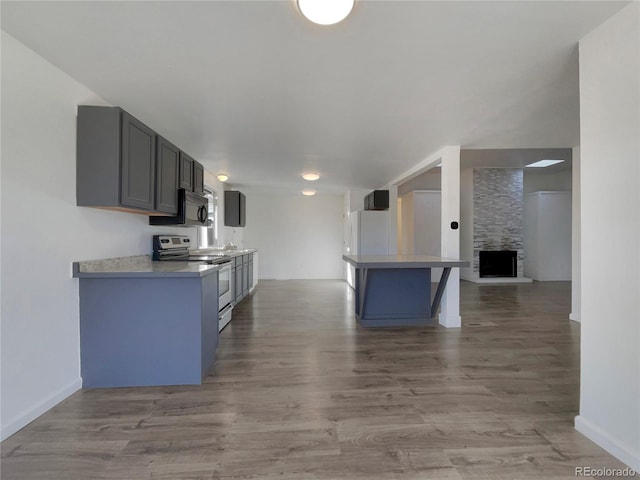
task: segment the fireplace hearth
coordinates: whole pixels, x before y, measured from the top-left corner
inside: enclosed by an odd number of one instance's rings
[[[480,278],[486,278],[505,277],[512,278],[517,277],[517,252],[509,250],[499,251],[489,251],[481,250],[479,253],[479,274]]]

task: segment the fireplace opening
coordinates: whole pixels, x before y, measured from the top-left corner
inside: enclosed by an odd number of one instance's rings
[[[517,251],[479,251],[479,275],[481,278],[494,277],[517,277]]]

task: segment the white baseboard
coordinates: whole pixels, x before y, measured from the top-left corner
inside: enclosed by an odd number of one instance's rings
[[[441,312],[438,317],[439,324],[447,328],[461,328],[461,315],[444,316]]]
[[[75,381],[19,414],[2,426],[0,436],[1,440],[3,441],[37,418],[74,393],[82,388],[82,379],[78,377]]]
[[[640,472],[640,452],[635,452],[627,446],[622,444],[593,423],[579,415],[575,417],[575,429],[615,457],[637,472]]]
[[[571,312],[569,316],[569,319],[577,322],[581,322],[580,314],[579,313],[575,313]]]

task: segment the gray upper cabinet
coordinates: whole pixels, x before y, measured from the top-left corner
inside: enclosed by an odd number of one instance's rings
[[[178,199],[177,190],[178,188],[179,149],[162,137],[158,136],[157,141],[156,183],[155,207],[155,211],[176,215],[178,210]]]
[[[200,194],[204,194],[204,169],[203,165],[196,161],[193,166],[193,192]]]
[[[77,205],[105,208],[148,214],[155,209],[155,190],[156,142],[155,133],[145,125],[118,107],[79,106],[77,122],[77,150],[76,189]]]
[[[203,165],[196,161],[184,152],[180,151],[179,178],[179,187],[188,191],[192,191],[200,194],[204,194],[204,169]]]
[[[365,196],[364,201],[364,210],[389,210],[389,190],[375,190]]]
[[[224,226],[240,227],[244,227],[246,222],[245,216],[246,208],[246,200],[245,195],[238,191],[224,191],[224,213],[225,211],[224,222]]]
[[[193,191],[193,169],[195,160],[185,153],[181,151],[180,153],[179,176],[179,187],[184,189],[188,191]]]
[[[76,187],[77,205],[104,208],[135,213],[173,216],[178,213],[178,187],[204,194],[204,167],[157,133],[119,107],[89,106],[79,106],[77,122],[77,170]]]
[[[122,112],[122,141],[121,160],[122,176],[120,200],[122,205],[147,210],[154,210],[155,203],[155,132],[125,112]]]

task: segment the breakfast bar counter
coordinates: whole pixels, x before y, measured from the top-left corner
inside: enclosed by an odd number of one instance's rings
[[[425,255],[343,255],[344,260],[356,268],[355,289],[355,314],[360,324],[367,327],[424,325],[432,324],[439,307],[452,268],[469,267],[468,261]],[[431,268],[443,268],[433,299],[431,292]]]

